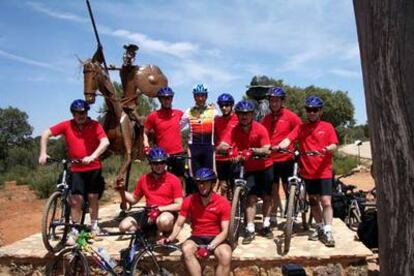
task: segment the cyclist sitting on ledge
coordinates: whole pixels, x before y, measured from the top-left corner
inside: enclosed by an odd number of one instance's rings
[[[159,242],[166,243],[175,240],[187,219],[191,221],[192,234],[182,245],[184,261],[190,275],[202,275],[201,267],[197,257],[197,252],[201,246],[206,245],[208,251],[213,252],[218,262],[215,275],[230,275],[230,271],[232,254],[232,250],[229,244],[225,242],[228,232],[231,209],[230,204],[226,198],[212,191],[217,178],[213,170],[206,168],[201,168],[196,171],[195,177],[198,193],[193,194],[185,198],[178,218],[174,226],[173,232],[168,238]]]
[[[272,240],[273,234],[270,228],[270,216],[272,204],[271,193],[272,193],[273,171],[272,167],[273,161],[269,158],[256,159],[250,159],[245,162],[245,168],[246,172],[245,177],[249,191],[247,196],[246,217],[247,221],[246,232],[242,244],[250,244],[255,237],[255,226],[254,221],[256,213],[256,204],[259,196],[263,198],[263,227],[260,234]],[[265,155],[269,154],[270,142],[269,136],[265,127],[259,123],[253,120],[254,105],[249,101],[244,100],[237,103],[235,107],[235,111],[238,117],[238,124],[229,132],[225,136],[217,149],[219,151],[233,147],[240,151],[252,149],[254,155]]]
[[[70,198],[71,210],[71,218],[73,223],[79,223],[81,218],[81,211],[84,197],[88,197],[90,210],[91,230],[97,233],[101,232],[98,226],[99,198],[104,190],[104,180],[101,174],[102,163],[99,158],[109,145],[109,141],[102,127],[97,121],[93,120],[88,117],[88,111],[90,108],[87,102],[81,99],[77,99],[71,103],[70,110],[74,119],[61,122],[45,130],[42,134],[40,142],[40,150],[39,163],[43,165],[47,162],[47,144],[49,137],[53,136],[64,135],[67,146],[69,159],[80,159],[82,162],[72,164],[71,169],[71,190],[72,194]],[[74,245],[78,232],[76,229],[72,229],[67,240],[68,245]]]
[[[183,192],[179,178],[171,173],[166,171],[166,167],[167,155],[162,148],[157,147],[150,149],[148,156],[149,163],[152,171],[140,177],[133,193],[126,192],[125,195],[128,202],[135,205],[144,195],[147,206],[155,206],[150,212],[137,212],[132,214],[121,221],[119,228],[121,232],[130,231],[135,231],[141,227],[143,228],[148,225],[155,225],[160,232],[166,233],[171,232],[174,225],[174,221],[177,213],[180,209],[183,198]]]
[[[333,152],[336,148],[338,143],[338,139],[334,128],[329,122],[321,121],[322,110],[324,103],[318,96],[308,96],[305,101],[305,106],[308,122],[298,126],[278,145],[281,149],[289,146],[292,141],[298,140],[300,152],[318,151],[321,155],[316,156],[302,155],[300,160],[301,168],[300,173],[305,182],[306,190],[309,196],[312,214],[317,224],[316,230],[309,237],[310,240],[320,240],[328,247],[334,247],[335,243],[332,231],[333,210],[331,205],[333,166]]]

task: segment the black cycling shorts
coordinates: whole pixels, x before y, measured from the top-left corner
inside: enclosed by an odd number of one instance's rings
[[[209,245],[211,242],[215,237],[216,236],[195,236],[191,235],[187,240],[190,240],[197,244],[198,246],[203,245]],[[227,240],[220,244],[229,244]]]
[[[183,158],[179,158],[184,154],[180,153],[177,153],[179,154],[171,154],[167,161],[168,171],[169,171],[178,177],[183,177],[185,172],[185,159]],[[174,156],[176,156],[174,155],[180,156],[176,158]]]
[[[72,194],[79,194],[85,196],[88,194],[99,194],[99,199],[102,195],[104,190],[105,184],[104,178],[101,173],[101,169],[94,170],[83,172],[73,172],[71,177],[72,181],[71,186],[71,190]]]
[[[255,195],[261,197],[264,195],[268,195],[270,196],[272,192],[273,178],[273,167],[271,166],[261,171],[250,172],[246,172],[245,177],[247,181],[248,195]]]
[[[232,181],[234,178],[234,167],[232,161],[228,160],[222,160],[224,161],[218,160],[216,163],[217,176],[219,180],[228,181]]]
[[[309,195],[320,195],[318,196],[326,195],[331,196],[332,194],[332,178],[328,178],[326,179],[304,179],[305,183],[306,191]]]
[[[190,152],[191,158],[191,165],[192,175],[194,176],[196,171],[200,168],[206,167],[207,168],[213,169],[213,161],[214,149],[213,145],[205,144],[189,144],[188,147]]]
[[[274,162],[273,165],[273,183],[278,183],[281,179],[282,183],[287,183],[288,181],[288,177],[291,177],[293,174],[294,161],[292,160],[288,160],[290,161]]]

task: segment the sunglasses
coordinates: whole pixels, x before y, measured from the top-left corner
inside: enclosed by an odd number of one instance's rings
[[[151,165],[156,165],[154,166],[159,165],[165,165],[166,163],[166,161],[160,161],[158,162],[151,162]]]
[[[320,111],[320,108],[305,108],[307,113],[316,113]]]

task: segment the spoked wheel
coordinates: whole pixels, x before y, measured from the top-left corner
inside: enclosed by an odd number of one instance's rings
[[[237,247],[239,235],[240,235],[240,231],[243,222],[244,216],[242,208],[242,198],[244,189],[239,186],[235,188],[233,196],[231,211],[231,216],[229,228],[229,234],[228,236],[229,242],[233,250]]]
[[[141,252],[137,254],[131,266],[131,276],[165,276],[169,275],[169,273],[159,265],[154,255],[150,251],[146,250],[142,250]]]
[[[64,247],[66,240],[69,228],[68,223],[69,223],[70,211],[68,207],[70,205],[63,205],[62,193],[59,191],[55,191],[49,198],[46,204],[44,209],[41,223],[42,239],[44,245],[47,250],[51,252],[58,252]]]
[[[81,251],[71,248],[67,248],[58,254],[46,267],[46,275],[49,276],[90,276],[89,266],[86,258]]]
[[[290,185],[287,212],[286,222],[284,234],[285,234],[284,252],[287,253],[289,252],[292,233],[293,229],[294,219],[295,197],[296,189],[296,185]]]
[[[353,231],[357,231],[359,225],[361,221],[361,217],[359,213],[358,215],[358,209],[357,211],[354,207],[350,212],[348,216],[345,218],[345,222],[348,227]]]

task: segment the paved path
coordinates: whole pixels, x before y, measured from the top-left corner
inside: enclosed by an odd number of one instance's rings
[[[370,143],[369,141],[365,141],[367,142],[363,142],[362,145],[359,146],[360,156],[362,158],[368,159],[372,159]],[[346,145],[339,147],[339,151],[341,151],[347,154],[351,155],[358,156],[358,146],[357,146],[354,144],[349,144],[347,145]]]
[[[361,243],[355,240],[355,232],[350,231],[340,219],[334,219],[333,227],[336,240],[336,248],[328,248],[318,241],[307,241],[308,232],[298,232],[293,238],[291,244],[291,249],[287,255],[283,255],[278,252],[277,245],[278,239],[272,240],[257,236],[255,240],[249,245],[241,245],[236,248],[233,255],[233,260],[238,261],[252,261],[259,260],[263,261],[272,260],[306,261],[313,260],[323,260],[347,258],[354,259],[364,259],[373,253]],[[49,256],[44,248],[41,239],[41,234],[39,233],[4,247],[0,247],[0,262],[10,262],[10,260],[26,260],[34,263],[36,262],[43,263]],[[119,260],[119,251],[123,248],[127,248],[128,238],[112,237],[105,237],[104,241],[97,241],[92,245],[95,247],[103,247],[112,255]],[[118,215],[119,207],[118,203],[106,207],[101,210],[101,221],[104,226],[116,231],[118,222],[112,219]],[[179,238],[180,242],[186,239],[191,231],[187,224]],[[279,229],[274,230],[275,237],[282,235],[283,221],[279,221]],[[180,254],[177,252],[172,254],[171,258],[178,260]]]

